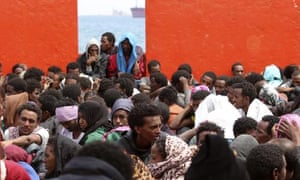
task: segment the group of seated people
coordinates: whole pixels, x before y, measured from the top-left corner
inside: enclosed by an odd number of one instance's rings
[[[300,97],[299,93],[300,81],[300,67],[295,64],[287,65],[283,70],[275,65],[266,66],[262,73],[250,72],[246,74],[241,63],[232,64],[232,76],[218,75],[211,71],[204,72],[199,79],[194,78],[191,66],[187,64],[180,64],[169,80],[161,70],[161,63],[157,60],[150,60],[147,65],[148,77],[142,69],[142,61],[136,54],[139,50],[130,34],[122,37],[118,47],[105,51],[114,45],[114,39],[111,33],[104,33],[101,39],[101,46],[95,39],[88,43],[86,52],[76,61],[68,63],[66,67],[66,74],[57,66],[50,66],[46,73],[37,67],[28,67],[24,64],[13,65],[12,72],[1,77],[0,97],[1,133],[1,178],[12,179],[89,179],[165,179],[260,180],[276,179],[281,180],[292,180],[300,178]],[[105,69],[99,64],[105,61]]]

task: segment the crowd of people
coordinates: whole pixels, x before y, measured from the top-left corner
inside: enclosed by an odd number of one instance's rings
[[[242,180],[300,180],[300,66],[296,64],[289,64],[284,67],[279,67],[273,64],[264,67],[262,73],[249,70],[245,74],[243,64],[239,62],[233,64],[231,68],[232,75],[219,75],[211,71],[203,72],[201,77],[193,77],[193,68],[188,64],[180,64],[169,80],[162,71],[160,61],[152,59],[147,62],[145,54],[135,41],[134,35],[128,33],[121,37],[117,46],[113,32],[103,33],[100,40],[92,39],[87,43],[86,51],[75,60],[67,64],[65,71],[55,65],[50,66],[45,73],[38,67],[29,67],[25,64],[15,64],[10,73],[0,75],[0,85],[1,147],[0,174],[2,179],[22,180],[31,179],[116,179],[120,180],[155,179],[175,180],[179,179]]]

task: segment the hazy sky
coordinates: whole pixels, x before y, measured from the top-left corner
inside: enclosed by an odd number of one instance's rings
[[[106,15],[111,15],[113,10],[116,10],[121,11],[127,14],[130,14],[130,8],[136,6],[137,3],[138,7],[145,7],[145,0],[78,0],[78,15],[99,15],[97,14]]]

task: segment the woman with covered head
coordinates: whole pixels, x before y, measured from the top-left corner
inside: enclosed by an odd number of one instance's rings
[[[78,117],[79,125],[81,129],[85,134],[80,141],[79,144],[84,145],[84,144],[99,140],[102,140],[104,134],[112,129],[112,127],[113,127],[111,123],[108,119],[108,110],[104,102],[88,101],[79,105],[78,113]]]
[[[229,147],[228,142],[223,138],[219,136],[215,135],[207,135],[199,151],[192,160],[192,164],[185,175],[185,179],[188,180],[209,179],[212,180],[247,180],[249,179],[247,175],[246,168],[242,161],[236,159],[232,151]]]
[[[126,134],[130,129],[130,128],[128,125],[128,117],[129,113],[134,106],[131,100],[125,98],[121,98],[117,100],[116,100],[112,108],[111,117],[114,128],[109,132],[104,135],[103,139],[106,140],[111,141],[115,141],[121,138],[121,136]]]
[[[44,157],[45,166],[47,170],[45,178],[53,178],[57,177],[61,174],[64,167],[73,157],[77,151],[78,150],[79,150],[81,146],[74,142],[70,139],[62,135],[56,135],[58,136],[51,137],[48,142],[45,153],[45,159]]]
[[[168,136],[161,136],[152,146],[151,151],[151,155],[149,164],[147,165],[152,174],[155,179],[183,179],[184,175],[190,166],[192,157],[196,151],[198,147],[194,146],[189,147],[184,141],[179,138],[175,136],[171,136],[167,135]]]

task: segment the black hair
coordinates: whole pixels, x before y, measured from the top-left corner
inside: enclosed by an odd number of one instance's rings
[[[167,124],[168,121],[170,116],[168,104],[167,106],[165,103],[159,101],[154,104],[160,109],[162,118],[162,124]]]
[[[221,76],[218,76],[216,80],[224,80],[226,84],[227,80],[228,82],[230,78],[228,76],[224,75],[219,75]]]
[[[291,79],[292,75],[294,71],[299,70],[299,65],[295,64],[292,64],[288,65],[284,68],[283,73],[283,75],[286,77],[284,78]]]
[[[18,63],[12,66],[12,73],[15,73],[15,70],[18,68],[23,68],[21,69],[25,70],[23,65]]]
[[[79,103],[79,99],[77,98],[79,98],[81,94],[81,90],[79,85],[77,84],[68,84],[70,85],[66,85],[62,90],[62,93],[64,97],[68,97]]]
[[[67,64],[66,69],[66,71],[68,74],[70,69],[74,70],[75,69],[79,69],[81,72],[80,65],[80,64],[76,62],[71,62]]]
[[[258,82],[264,80],[264,78],[261,74],[254,72],[252,72],[248,74],[245,78],[245,80],[254,85]]]
[[[50,89],[46,89],[41,95],[41,96],[44,95],[51,95],[57,98],[58,100],[63,98],[62,92],[59,90],[52,88],[48,88]]]
[[[131,97],[134,89],[134,88],[135,85],[133,81],[128,78],[127,78],[122,77],[118,79],[114,82],[117,83],[121,84],[120,85],[120,89],[126,94],[123,94],[127,96],[125,97]]]
[[[266,115],[262,117],[262,121],[268,122],[268,125],[266,129],[267,134],[272,136],[272,130],[273,126],[277,123],[279,123],[280,118],[276,116],[270,115]]]
[[[295,144],[290,140],[285,138],[274,138],[276,139],[272,139],[269,143],[274,144],[279,146],[284,153],[285,155],[287,165],[286,168],[288,171],[292,172],[296,170],[298,160],[297,153],[297,148]]]
[[[294,77],[292,76],[296,76],[300,75],[300,70],[298,69],[299,70],[295,70],[292,74],[291,76]]]
[[[194,100],[204,100],[209,94],[210,96],[210,92],[204,90],[200,90],[196,92],[191,95],[191,99]]]
[[[55,115],[55,111],[56,105],[58,99],[55,97],[51,95],[47,95],[48,94],[44,95],[41,95],[38,99],[38,100],[41,105],[40,107],[43,112],[48,111],[51,116]]]
[[[168,80],[167,78],[163,73],[159,72],[155,72],[150,74],[150,79],[154,78],[156,83],[161,85],[160,86],[160,87],[167,86],[168,84]]]
[[[34,92],[35,89],[39,89],[41,90],[42,88],[41,83],[35,79],[26,79],[27,87],[27,91],[29,94],[33,92]]]
[[[91,89],[92,88],[92,84],[89,78],[85,77],[79,77],[79,81],[81,89],[84,90]]]
[[[122,149],[118,146],[111,143],[96,141],[97,142],[92,142],[87,144],[80,149],[77,153],[77,156],[94,157],[96,158],[104,161],[111,165],[120,172],[121,175],[126,179],[131,180],[133,175],[133,164],[130,158],[123,153]]]
[[[63,97],[63,98],[57,101],[55,105],[55,108],[66,106],[70,106],[77,105],[77,102],[72,99],[67,97]]]
[[[241,83],[237,83],[232,86],[232,88],[237,88],[242,89],[242,96],[248,96],[249,98],[249,102],[251,103],[256,97],[257,96],[256,89],[253,84],[252,84],[248,82],[243,82]]]
[[[48,70],[47,68],[48,72],[58,73],[62,72],[61,68],[57,66],[53,65],[49,67],[48,66]]]
[[[104,92],[109,89],[114,87],[114,85],[113,80],[105,78],[102,79],[97,92],[99,96],[104,97]]]
[[[198,127],[196,135],[197,139],[198,142],[198,138],[199,134],[205,131],[211,131],[216,132],[217,135],[224,138],[224,130],[222,130],[222,128],[214,123],[210,122],[204,122],[200,123],[199,127]]]
[[[205,73],[201,76],[203,77],[206,76],[210,77],[213,81],[213,85],[214,84],[217,78],[216,74],[212,71],[208,71],[204,72]]]
[[[114,88],[109,88],[111,89],[108,89],[104,92],[103,97],[105,102],[108,107],[112,108],[113,105],[116,100],[122,97],[121,92],[118,90]]]
[[[233,73],[235,66],[244,66],[239,62],[235,62],[233,65],[232,63],[231,70]]]
[[[112,43],[113,46],[115,43],[115,39],[116,41],[114,34],[110,32],[106,32],[102,34],[101,37],[102,37],[106,36],[108,41]]]
[[[178,87],[177,86],[180,82],[180,77],[182,77],[182,76],[189,80],[191,77],[191,76],[187,71],[183,70],[176,70],[178,71],[174,72],[171,78],[171,83],[174,87]]]
[[[234,84],[238,83],[245,82],[245,79],[241,76],[234,76],[232,77],[227,81],[225,85],[227,86],[225,87],[229,87],[233,85]]]
[[[18,77],[14,77],[16,78],[13,78],[9,80],[8,79],[7,85],[8,85],[12,86],[17,93],[26,92],[27,90],[27,85],[26,81]]]
[[[151,59],[147,65],[148,71],[150,73],[152,67],[159,65],[160,66],[161,65],[159,61],[155,59],[152,60]]]
[[[185,63],[185,64],[178,65],[180,66],[176,69],[179,70],[184,70],[188,72],[190,74],[192,74],[192,66],[191,68],[190,64]]]
[[[37,121],[40,122],[42,116],[42,112],[40,108],[34,103],[28,103],[30,102],[26,103],[20,106],[17,110],[17,115],[20,116],[23,110],[26,110],[31,111],[37,114]]]
[[[132,97],[131,99],[133,104],[136,105],[142,103],[150,103],[152,102],[149,96],[143,93],[139,93],[133,96]]]
[[[34,79],[35,79],[40,82],[42,79],[42,75],[43,77],[44,73],[41,69],[34,67],[30,67],[32,68],[27,69],[25,73],[23,78],[24,80],[33,78]]]
[[[168,86],[163,89],[162,90],[159,94],[159,100],[162,102],[166,103],[167,105],[171,105],[176,103],[177,101],[177,93],[176,89],[172,86]]]
[[[282,150],[276,145],[270,144],[261,144],[252,149],[248,155],[246,163],[249,175],[250,175],[251,180],[266,179],[271,179],[273,172],[274,169],[278,169],[278,171],[281,171],[284,166],[284,160],[283,158],[284,154]]]
[[[68,79],[72,79],[76,80],[79,85],[80,83],[80,79],[79,75],[71,73],[67,73],[65,77],[65,84],[67,80]]]
[[[250,117],[241,117],[239,118],[234,122],[233,129],[234,136],[236,137],[242,134],[247,134],[247,131],[252,130],[256,130],[257,126],[257,121]]]
[[[120,74],[119,78],[127,78],[133,82],[134,83],[135,83],[135,79],[133,75],[134,74],[127,73],[123,73],[121,74]]]
[[[143,103],[136,106],[129,112],[128,121],[128,123],[132,131],[136,134],[135,129],[136,126],[140,127],[144,125],[144,117],[151,116],[161,116],[161,112],[159,108],[156,106],[152,104],[149,104]]]

